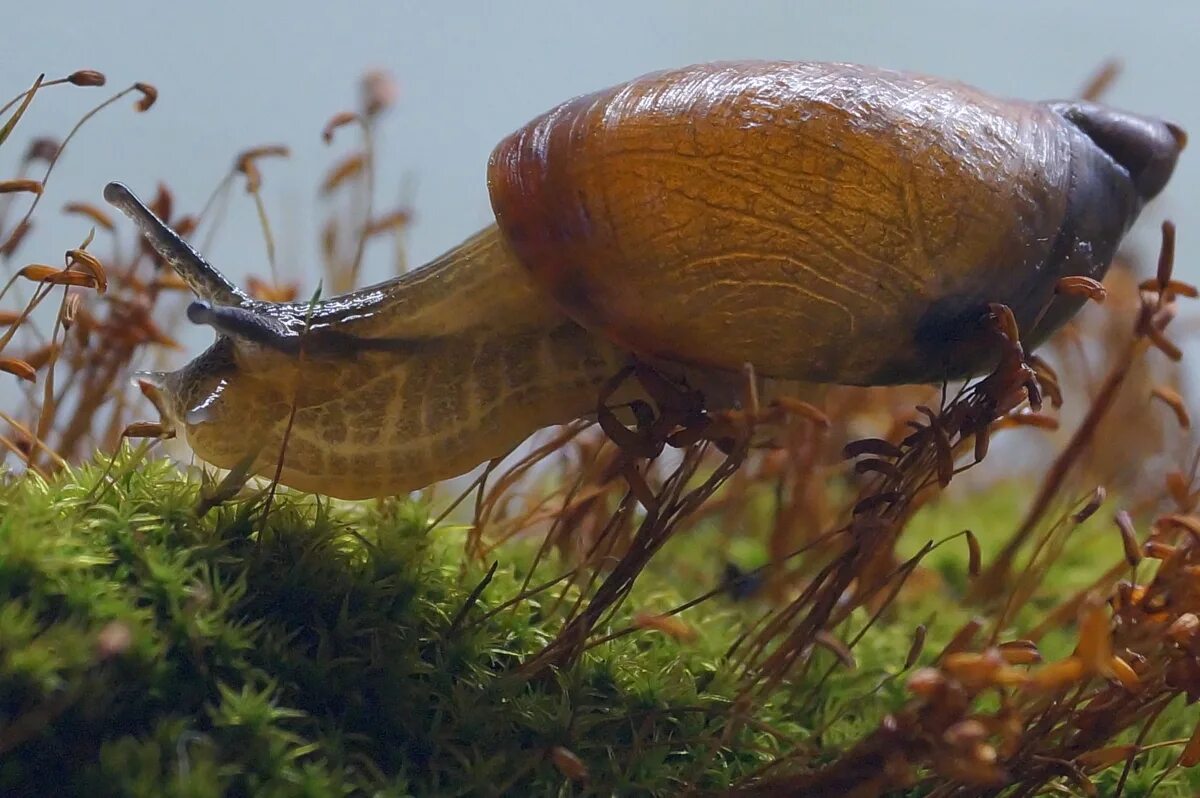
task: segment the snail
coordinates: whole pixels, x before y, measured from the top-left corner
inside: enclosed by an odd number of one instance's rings
[[[664,367],[700,389],[713,407],[735,402],[745,364],[771,386],[928,384],[978,374],[990,366],[993,346],[979,331],[988,302],[1010,306],[1030,349],[1078,311],[1084,299],[1054,293],[1058,278],[1074,274],[1100,279],[1141,209],[1167,185],[1187,136],[1174,124],[1088,102],[1031,102],[997,98],[964,84],[913,74],[842,63],[745,61],[702,64],[649,75],[563,103],[503,139],[491,154],[486,177],[496,222],[425,266],[378,285],[322,301],[276,304],[252,299],[221,275],[119,183],[108,184],[104,198],[127,214],[197,295],[187,318],[216,329],[216,343],[179,371],[146,375],[164,416],[203,461],[248,475],[278,476],[283,485],[351,500],[397,494],[457,475],[505,453],[535,430],[593,414],[599,387],[632,358]]]

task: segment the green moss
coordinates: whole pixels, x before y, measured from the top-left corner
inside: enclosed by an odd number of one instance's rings
[[[196,492],[164,461],[131,468],[119,463],[117,484],[97,499],[91,495],[99,470],[91,467],[50,486],[26,479],[3,489],[0,531],[0,748],[0,792],[54,792],[65,783],[78,795],[554,794],[566,781],[547,756],[552,746],[566,746],[586,761],[596,792],[669,792],[684,778],[717,787],[765,760],[754,731],[704,760],[688,745],[718,730],[725,701],[715,659],[723,634],[710,634],[711,646],[683,647],[658,635],[624,638],[589,653],[579,667],[552,680],[528,683],[512,678],[511,670],[549,640],[540,604],[533,599],[479,623],[483,613],[519,591],[518,564],[500,567],[471,614],[452,631],[453,619],[484,572],[463,567],[454,534],[431,533],[422,507],[410,503],[335,509],[309,498],[278,497],[268,532],[259,536],[249,503],[220,509],[199,521],[191,511]],[[665,605],[680,598],[659,588],[653,599]]]
[[[945,587],[891,610],[854,648],[859,667],[848,671],[821,650],[801,683],[785,686],[758,706],[756,725],[718,743],[736,684],[722,656],[757,609],[727,600],[705,602],[681,616],[702,632],[698,641],[684,645],[656,632],[628,635],[591,649],[574,668],[531,683],[514,677],[515,669],[544,646],[557,628],[550,592],[488,615],[520,590],[532,552],[519,544],[501,551],[502,561],[473,608],[459,616],[486,569],[462,562],[460,533],[448,528],[431,529],[421,504],[340,505],[283,494],[276,499],[269,528],[259,534],[259,503],[221,507],[199,520],[192,511],[197,489],[166,462],[122,462],[115,467],[116,484],[97,492],[100,467],[83,468],[50,485],[24,478],[0,488],[0,794],[181,796],[498,795],[672,795],[685,783],[720,789],[794,745],[806,742],[832,758],[905,701],[902,664],[916,623],[931,621],[927,659],[968,614],[953,600],[962,582],[966,546],[939,548],[929,563],[945,576]],[[672,543],[645,574],[611,629],[626,626],[635,610],[665,610],[712,587],[720,570],[709,528]],[[983,519],[953,502],[922,514],[910,531],[916,545],[972,522],[1002,538],[1019,515],[1000,491]],[[552,747],[567,747],[587,764],[590,780],[573,784],[553,765]],[[1174,706],[1162,721],[1172,734],[1188,734],[1187,709]],[[1155,795],[1188,794],[1198,786],[1179,773]],[[1072,584],[1104,566],[1067,558]],[[869,620],[860,612],[837,633],[846,639]],[[1154,777],[1139,767],[1136,785]],[[1159,765],[1177,753],[1164,748]]]

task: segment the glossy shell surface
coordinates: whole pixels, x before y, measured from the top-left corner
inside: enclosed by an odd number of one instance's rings
[[[489,189],[498,225],[520,261],[569,316],[635,352],[734,370],[751,361],[762,375],[858,384],[927,381],[977,370],[976,324],[985,302],[1007,302],[1023,326],[1031,325],[1051,297],[1058,276],[1074,151],[1085,145],[1085,136],[1044,104],[997,99],[964,85],[921,76],[844,64],[745,62],[701,65],[647,76],[563,103],[500,142],[489,163]],[[1104,252],[1089,267],[1107,267]]]

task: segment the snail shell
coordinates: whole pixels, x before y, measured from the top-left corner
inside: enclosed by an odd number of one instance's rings
[[[563,103],[501,141],[490,159],[488,181],[496,222],[521,263],[570,317],[634,352],[732,370],[750,361],[762,375],[856,385],[936,381],[986,368],[976,321],[985,302],[1007,303],[1034,345],[1077,310],[1083,300],[1060,298],[1035,327],[1062,275],[1103,276],[1119,242],[1147,199],[1167,182],[1183,133],[1173,126],[1087,104],[1041,103],[997,99],[960,83],[848,64],[731,61],[657,73]]]

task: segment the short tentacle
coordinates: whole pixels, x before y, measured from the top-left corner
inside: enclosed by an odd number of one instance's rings
[[[238,341],[244,341],[260,345],[283,353],[294,354],[299,350],[300,336],[292,332],[278,319],[240,307],[217,305],[202,300],[192,302],[187,309],[187,317],[192,323],[210,326],[220,334],[228,336]]]
[[[105,186],[103,194],[106,201],[118,209],[135,222],[142,233],[153,247],[175,270],[198,297],[221,305],[237,306],[249,301],[248,297],[214,267],[206,261],[175,232],[161,220],[122,183],[112,182]]]
[[[216,484],[203,486],[195,509],[198,516],[203,517],[209,510],[222,504],[236,496],[255,475],[254,467],[262,450],[261,445],[253,448]]]

